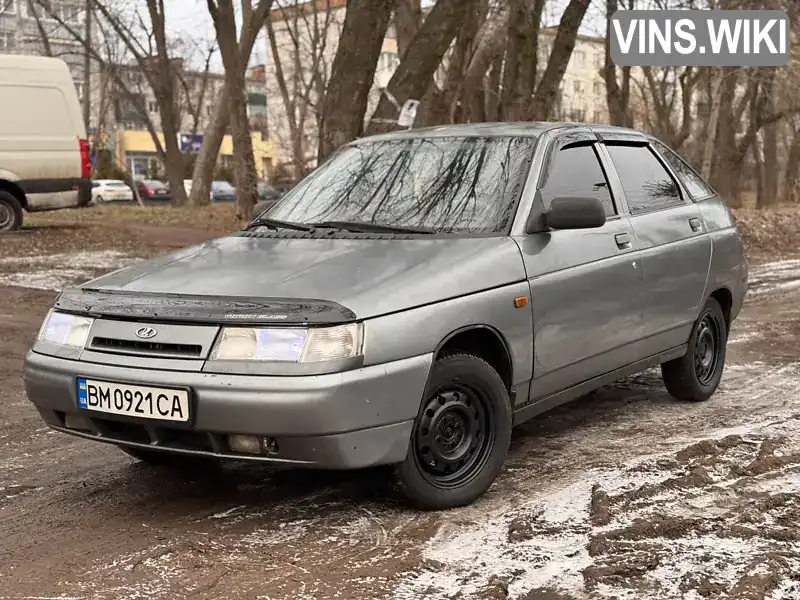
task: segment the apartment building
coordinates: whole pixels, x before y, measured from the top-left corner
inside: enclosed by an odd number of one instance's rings
[[[551,118],[555,120],[574,122],[607,123],[608,117],[605,82],[603,76],[605,53],[604,38],[584,35],[579,35],[562,81],[554,112]],[[557,27],[542,28],[539,45],[539,63],[543,67],[539,70],[540,76],[549,58],[557,31]]]
[[[85,20],[84,3],[79,0],[50,0],[51,11],[45,11],[36,0],[0,0],[0,54],[20,54],[49,55],[63,59],[68,64],[77,88],[79,97],[83,103],[84,63],[83,47],[61,22],[81,32],[85,30]]]

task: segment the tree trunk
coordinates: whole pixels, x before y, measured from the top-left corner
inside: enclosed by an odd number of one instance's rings
[[[477,0],[439,0],[433,7],[388,84],[388,90],[400,104],[410,99],[419,99],[423,97],[435,73],[458,31],[461,24],[475,7]],[[396,106],[383,94],[380,99],[378,105],[367,129],[368,134],[391,130],[394,126],[381,122],[385,120],[396,120],[398,116]]]
[[[622,66],[622,86],[618,83],[616,66],[611,59],[611,35],[606,35],[605,40],[605,52],[603,74],[606,86],[606,96],[610,125],[632,127],[632,120],[629,107],[630,99],[630,66]],[[608,20],[618,10],[618,0],[607,0],[606,15]]]
[[[209,202],[211,185],[219,151],[229,123],[231,95],[227,85],[227,72],[226,79],[215,107],[209,124],[204,132],[202,147],[194,165],[192,189],[189,201],[193,205],[201,205]],[[257,7],[244,12],[238,48],[241,57],[239,76],[244,79],[252,50],[274,0],[259,0]],[[210,0],[209,9],[216,8]],[[237,214],[241,211],[237,205]]]
[[[399,58],[403,58],[419,28],[422,18],[421,5],[420,0],[397,0],[395,14],[395,29]],[[348,13],[350,10],[350,5],[348,5]]]
[[[208,7],[213,19],[225,71],[225,84],[228,91],[234,158],[234,176],[236,187],[236,217],[241,220],[249,219],[256,202],[257,194],[256,188],[257,176],[254,161],[252,144],[247,119],[244,75],[246,67],[237,39],[235,13],[232,0],[218,0],[214,6],[214,0],[208,0]]]
[[[546,69],[536,89],[531,109],[531,119],[537,121],[545,121],[549,118],[555,102],[558,90],[569,62],[577,37],[579,28],[591,0],[570,0],[561,18]]]
[[[758,206],[773,206],[779,203],[778,189],[779,175],[778,146],[778,126],[776,122],[764,126],[762,131],[763,147],[763,184],[761,192],[757,199]],[[760,114],[756,117],[760,120],[775,112],[775,100],[774,77],[766,85],[762,92],[766,96],[762,110],[767,114]]]
[[[394,0],[350,0],[348,6],[323,105],[318,154],[318,162],[343,145],[362,135],[369,93],[373,83],[377,64],[393,7]]]
[[[796,203],[800,201],[800,130],[794,127],[792,129],[792,139],[787,156],[784,177],[783,190],[787,202]]]
[[[170,188],[171,199],[174,204],[179,205],[185,204],[187,199],[183,182],[184,177],[183,156],[179,148],[178,133],[180,126],[180,120],[177,109],[174,84],[175,78],[173,63],[169,55],[167,44],[164,7],[163,0],[146,0],[156,46],[157,56],[157,68],[151,76],[151,82],[155,84],[154,94],[158,100],[161,113],[161,126],[164,136],[165,168]]]
[[[464,121],[469,122],[483,122],[487,120],[488,87],[494,90],[499,89],[499,80],[493,85],[487,85],[486,80],[489,72],[498,57],[502,61],[502,53],[507,24],[509,17],[509,11],[506,3],[499,13],[486,19],[478,35],[477,46],[468,65],[462,85],[462,96],[465,100],[465,113]]]
[[[522,120],[526,116],[536,82],[539,30],[545,2],[541,0],[510,0],[510,17],[508,22],[504,72],[503,77],[503,88],[500,105],[501,109],[501,119],[509,121]]]

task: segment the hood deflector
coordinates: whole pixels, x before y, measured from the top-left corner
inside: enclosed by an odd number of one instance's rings
[[[108,317],[124,319],[236,324],[247,325],[282,324],[298,324],[317,325],[353,322],[357,317],[353,311],[334,302],[312,299],[260,298],[148,293],[144,292],[108,291],[83,288],[73,288],[62,291],[55,304],[55,308],[68,312],[84,314],[95,317]]]

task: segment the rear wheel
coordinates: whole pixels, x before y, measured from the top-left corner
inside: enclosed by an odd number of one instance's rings
[[[20,229],[23,220],[22,207],[18,199],[13,195],[5,191],[0,191],[0,231],[12,231]]]
[[[498,373],[482,359],[468,354],[455,354],[438,360],[434,363],[420,413],[415,422],[406,460],[395,468],[397,482],[406,495],[416,506],[426,509],[447,509],[469,504],[482,495],[491,485],[501,470],[510,442],[512,423],[512,412],[508,392]]]
[[[160,466],[184,468],[189,468],[210,463],[211,459],[203,456],[179,454],[175,453],[150,450],[134,447],[125,447],[121,446],[120,449],[130,456],[138,460],[153,466]]]
[[[677,399],[689,401],[704,401],[711,397],[719,385],[723,372],[726,353],[727,327],[721,307],[714,298],[709,298],[692,329],[686,354],[682,357],[662,364],[662,375],[668,392]]]

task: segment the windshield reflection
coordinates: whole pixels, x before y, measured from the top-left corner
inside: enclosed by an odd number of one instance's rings
[[[365,142],[342,149],[299,184],[265,215],[269,218],[300,223],[316,223],[328,221],[350,221],[392,226],[423,227],[446,232],[501,232],[510,224],[524,182],[536,142],[534,137],[429,137]]]

